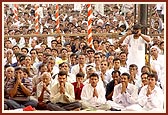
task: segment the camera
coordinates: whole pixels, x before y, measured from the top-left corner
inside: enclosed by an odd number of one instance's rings
[[[138,34],[139,31],[137,30],[132,30],[132,34]]]

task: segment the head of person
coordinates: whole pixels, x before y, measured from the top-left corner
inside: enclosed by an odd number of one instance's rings
[[[101,63],[100,67],[101,71],[106,71],[108,68],[108,62],[106,60],[102,60]]]
[[[127,60],[127,56],[126,52],[120,52],[120,53],[119,57],[122,62],[126,61]]]
[[[102,58],[101,59],[101,54],[97,52],[94,54],[95,62],[95,64],[100,63]]]
[[[27,55],[29,52],[28,48],[24,47],[22,49],[21,47],[21,52],[25,55]]]
[[[152,46],[150,49],[151,55],[153,56],[157,56],[159,54],[160,50],[157,46]]]
[[[14,77],[14,68],[10,66],[8,68],[7,66],[5,73],[5,77],[10,78]]]
[[[60,84],[65,84],[67,80],[67,72],[63,71],[60,71],[58,74],[58,80]]]
[[[129,67],[129,73],[132,74],[136,75],[138,72],[138,66],[135,64],[131,64]]]
[[[127,86],[129,82],[130,77],[129,73],[125,73],[127,72],[123,73],[122,72],[120,79],[121,83],[125,83],[126,85]]]
[[[86,60],[86,58],[84,54],[79,54],[78,57],[78,63],[81,64],[85,64]]]
[[[25,59],[25,63],[26,65],[29,64],[31,65],[32,61],[31,63],[32,60],[30,56],[26,56]]]
[[[145,72],[141,74],[141,80],[143,84],[143,85],[147,85],[148,83],[148,78],[147,78],[149,74],[150,73]]]
[[[52,56],[51,55],[48,59],[47,64],[48,68],[50,66],[52,69],[55,65],[55,58]]]
[[[61,71],[64,71],[68,73],[70,71],[70,67],[69,63],[65,62],[62,62],[64,63],[61,63]]]
[[[148,74],[148,78],[147,76],[148,80],[148,85],[152,87],[154,87],[156,84],[158,80],[158,78],[157,74],[155,74],[151,73],[153,74]]]
[[[77,64],[76,58],[77,60],[77,54],[73,53],[70,55],[70,59],[71,65],[73,65]]]
[[[83,82],[85,74],[81,72],[80,72],[76,74],[76,82],[84,83]]]
[[[145,72],[149,73],[151,72],[151,71],[150,67],[145,65],[145,67],[144,65],[141,69],[141,73],[147,73]]]
[[[97,73],[92,73],[90,76],[90,82],[92,87],[96,87],[99,80],[99,77]]]
[[[42,63],[42,65],[41,63],[38,69],[39,73],[41,74],[48,71],[47,65]]]
[[[23,68],[21,67],[16,67],[15,70],[14,75],[15,73],[15,77],[16,79],[21,78],[19,79],[23,78]]]
[[[30,77],[30,74],[27,68],[25,67],[23,67],[23,78],[27,78]]]
[[[89,76],[93,73],[97,71],[96,70],[94,66],[92,65],[87,65],[86,68],[86,72],[87,76]]]
[[[132,34],[136,35],[140,32],[138,31],[141,31],[141,25],[139,24],[135,24],[132,29],[133,29],[132,32]]]
[[[114,81],[115,80],[119,82],[120,82],[120,73],[121,75],[120,71],[116,70],[115,69],[112,73],[112,77]]]
[[[90,48],[92,49],[87,50],[87,54],[88,58],[93,58],[95,52],[94,49]]]
[[[119,58],[115,58],[114,57],[113,62],[114,69],[119,69],[120,67],[120,59]]]
[[[51,74],[49,72],[45,72],[41,75],[41,79],[43,82],[44,83],[47,85],[50,83],[51,79]]]

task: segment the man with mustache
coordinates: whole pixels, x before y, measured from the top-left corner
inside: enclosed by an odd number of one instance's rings
[[[122,73],[120,79],[120,83],[114,87],[114,92],[112,97],[113,101],[107,101],[111,104],[112,108],[123,111],[136,111],[140,109],[141,109],[140,104],[139,106],[137,101],[138,97],[138,88],[134,85],[130,83],[129,84],[130,75],[127,73]]]
[[[51,89],[51,94],[50,101],[52,102],[47,104],[47,109],[51,111],[67,111],[76,110],[80,110],[81,106],[81,104],[79,102],[75,101],[74,88],[72,84],[67,82],[67,72],[63,71],[60,71],[58,74],[58,83],[54,85]]]
[[[141,88],[141,90],[138,97],[138,101],[141,106],[142,106],[143,110],[148,111],[158,111],[163,110],[163,108],[164,98],[162,89],[158,86],[157,86],[156,82],[157,83],[158,78],[157,74],[150,74],[147,76],[148,80],[148,84]]]

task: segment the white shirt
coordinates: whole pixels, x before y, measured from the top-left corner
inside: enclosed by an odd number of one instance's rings
[[[164,100],[163,91],[160,89],[161,88],[155,85],[155,87],[152,91],[152,94],[147,97],[146,95],[147,93],[148,88],[147,90],[148,85],[147,85],[143,87],[142,88],[139,94],[138,98],[138,102],[143,108],[143,109],[147,110],[151,110],[155,108],[163,110],[161,109],[163,109],[163,104]]]
[[[151,58],[150,61],[151,59],[150,63],[152,68],[153,68],[156,70],[158,77],[159,82],[162,78],[161,78],[164,74],[165,69],[164,65],[165,61],[164,55],[159,55],[158,53],[158,56],[157,60],[153,60],[151,56]],[[165,76],[164,75],[164,77],[165,77]]]
[[[95,95],[95,97],[93,97],[94,88],[90,85],[92,84],[88,84],[84,85],[84,86],[81,93],[81,100],[85,101],[93,105],[94,106],[100,106],[101,104],[105,104],[106,100],[105,95],[105,91],[104,87],[102,87],[98,85],[96,87],[98,94],[98,99]]]
[[[127,59],[128,66],[131,64],[135,64],[138,66],[138,70],[140,73],[141,67],[145,65],[145,45],[146,41],[140,36],[138,39],[134,39],[133,34],[128,36],[127,36],[125,40],[124,39],[124,43],[128,44],[128,61]]]
[[[71,69],[71,73],[75,75],[78,73],[79,73],[80,68],[78,63],[77,65],[74,65]],[[84,64],[84,65],[83,69],[82,67],[84,74],[86,74],[86,68],[87,64]]]
[[[119,84],[114,87],[114,91],[112,99],[114,99],[112,100],[118,104],[121,104],[126,107],[130,105],[135,104],[137,103],[138,95],[138,89],[135,85],[128,83],[128,85],[126,89],[126,93],[122,93],[121,95],[122,85],[122,83]]]

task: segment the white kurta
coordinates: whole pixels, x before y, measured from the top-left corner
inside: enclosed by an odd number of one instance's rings
[[[138,89],[135,85],[128,83],[128,85],[126,89],[126,93],[122,93],[121,95],[122,85],[122,83],[119,84],[114,87],[114,92],[112,97],[113,101],[108,101],[108,102],[113,108],[117,109],[121,109],[122,111],[126,110],[124,111],[136,111],[141,110],[140,104],[139,106],[137,101],[138,97]]]
[[[86,84],[83,88],[81,94],[81,99],[82,101],[86,101],[87,102],[93,106],[96,106],[94,107],[99,106],[102,104],[105,104],[106,102],[105,94],[105,90],[104,87],[100,86],[97,85],[96,87],[98,94],[98,99],[97,97],[93,97],[93,93],[94,89],[91,85],[92,84]]]
[[[144,67],[145,63],[145,41],[141,36],[137,39],[135,39],[133,38],[133,34],[128,36],[127,36],[125,40],[124,39],[124,43],[128,44],[128,62],[127,60],[128,65],[132,64],[136,64],[138,66],[138,70],[140,70],[143,65]]]
[[[160,87],[156,86],[155,87],[152,91],[152,94],[147,97],[146,95],[148,88],[147,90],[148,85],[147,85],[143,87],[142,88],[139,94],[138,99],[139,104],[143,107],[144,110],[149,110],[147,111],[152,110],[163,110],[163,106],[164,98],[162,90],[161,91]]]

